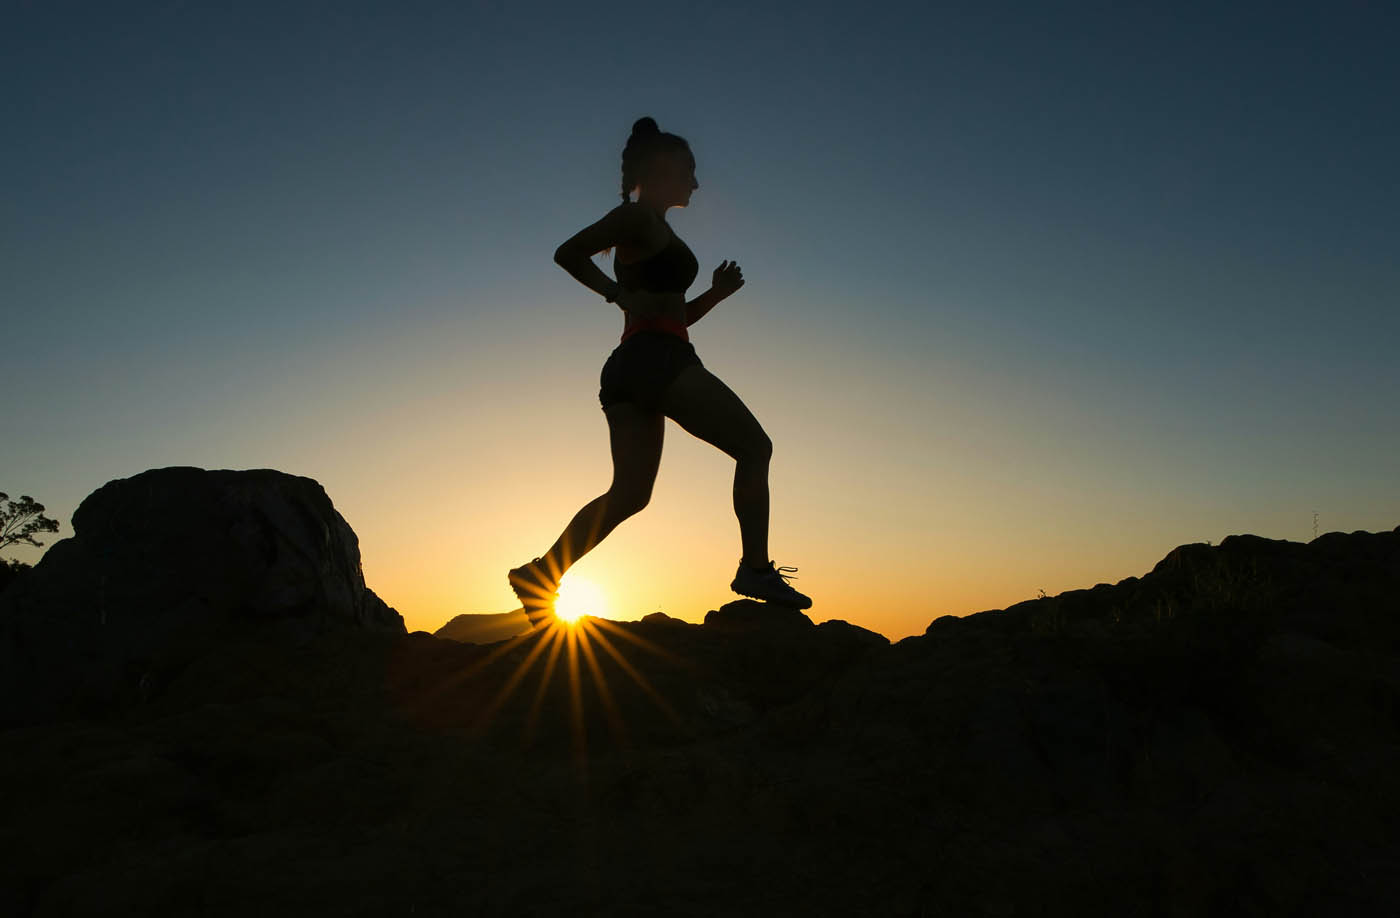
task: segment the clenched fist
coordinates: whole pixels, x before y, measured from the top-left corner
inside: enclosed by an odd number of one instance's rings
[[[738,290],[744,283],[741,270],[735,262],[726,261],[714,270],[712,281],[712,287],[719,296],[726,297]]]

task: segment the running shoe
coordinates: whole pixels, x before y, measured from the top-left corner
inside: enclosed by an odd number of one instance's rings
[[[813,600],[788,585],[786,579],[798,579],[785,572],[797,571],[797,567],[777,567],[771,559],[767,567],[753,568],[741,561],[735,577],[731,584],[731,590],[742,595],[798,609],[810,608]]]
[[[557,583],[550,576],[540,557],[509,571],[508,579],[521,604],[533,630],[554,617],[554,608],[558,598]]]

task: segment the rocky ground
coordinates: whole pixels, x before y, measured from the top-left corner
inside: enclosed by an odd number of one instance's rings
[[[133,536],[75,519],[75,545],[46,557],[0,596],[0,644],[9,703],[0,736],[0,783],[10,790],[0,834],[0,911],[7,915],[560,915],[1388,915],[1400,913],[1400,707],[1400,532],[1328,534],[1305,544],[1241,536],[1175,548],[1146,575],[961,618],[936,617],[925,634],[895,643],[857,627],[741,600],[718,607],[698,626],[655,614],[637,623],[596,620],[480,646],[393,628],[393,611],[358,591],[358,555],[313,481],[227,479],[218,488],[276,485],[307,513],[267,512],[264,499],[238,502],[303,533],[292,538],[242,523],[226,498],[178,541],[260,531],[259,544],[302,547],[246,553],[248,576],[220,575],[239,603],[192,605],[175,593],[200,594],[198,561],[187,561],[181,588],[151,588],[163,564],[127,544],[122,562],[102,568],[102,539]],[[79,672],[75,652],[102,663],[82,693],[41,674]],[[105,626],[83,604],[84,577],[105,575]],[[173,480],[152,469],[122,487],[157,494]],[[144,609],[164,625],[112,633],[114,615],[137,623]],[[295,598],[303,594],[335,597],[333,615]],[[149,521],[151,508],[118,501],[123,513]],[[172,601],[188,620],[170,640]]]

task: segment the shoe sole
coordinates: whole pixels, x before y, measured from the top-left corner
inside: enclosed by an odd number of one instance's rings
[[[532,630],[538,627],[542,623],[546,623],[556,618],[553,608],[553,603],[532,598],[520,597],[522,609],[530,624]]]
[[[740,595],[786,607],[800,610],[810,608],[813,602],[809,599],[795,601],[757,594],[740,589],[736,581],[731,583],[731,590]]]

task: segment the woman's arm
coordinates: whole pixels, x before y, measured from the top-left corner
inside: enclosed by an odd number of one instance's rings
[[[686,316],[685,321],[687,326],[694,324],[724,298],[713,287],[686,303]]]
[[[556,253],[555,261],[581,283],[610,302],[616,301],[620,286],[613,278],[607,276],[593,261],[591,256],[574,252]]]
[[[633,202],[619,204],[596,222],[581,230],[558,247],[553,260],[582,284],[607,299],[614,300],[619,286],[614,279],[607,276],[591,259],[594,254],[621,244],[645,246],[645,241],[651,226],[646,213]]]
[[[717,304],[738,290],[744,283],[742,272],[737,263],[726,260],[715,269],[711,288],[686,304],[686,326],[694,324]]]

